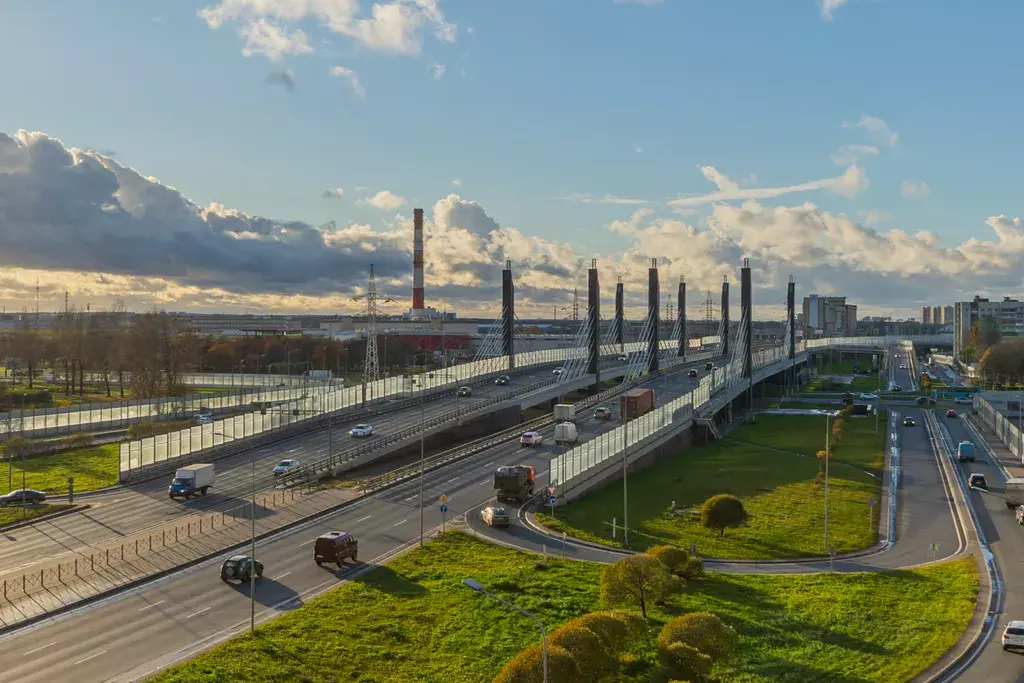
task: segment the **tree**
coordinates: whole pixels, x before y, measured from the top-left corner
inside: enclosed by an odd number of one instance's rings
[[[644,632],[644,621],[635,613],[619,610],[609,610],[589,613],[566,622],[565,626],[575,625],[589,629],[600,637],[609,651],[618,652],[630,641]]]
[[[645,553],[662,562],[671,574],[685,580],[694,580],[703,574],[703,564],[698,558],[692,557],[686,549],[668,545],[650,547]]]
[[[632,555],[621,559],[603,569],[601,583],[601,594],[603,603],[608,606],[614,606],[626,604],[635,604],[639,606],[642,616],[646,619],[646,608],[648,604],[662,600],[670,586],[670,575],[665,565],[655,558],[645,555]]]
[[[184,322],[163,312],[154,312],[133,316],[127,340],[127,360],[136,394],[143,397],[154,397],[161,394],[176,395],[183,390],[181,376],[193,363],[198,354],[199,340],[189,332]]]
[[[707,655],[716,661],[726,658],[735,650],[737,639],[735,631],[727,625],[715,614],[708,612],[696,612],[677,617],[667,622],[660,631],[658,638],[659,648],[666,648],[674,643],[683,643],[692,647]]]
[[[735,496],[728,494],[718,494],[707,499],[701,507],[701,524],[706,528],[718,530],[724,536],[726,528],[735,528],[743,525],[748,520],[748,515],[741,501]]]
[[[927,391],[932,387],[932,381],[930,376],[927,372],[923,372],[920,379],[921,388]]]

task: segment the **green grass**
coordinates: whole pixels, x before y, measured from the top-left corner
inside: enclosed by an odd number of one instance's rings
[[[531,621],[461,585],[463,578],[473,577],[490,590],[539,616],[549,630],[571,618],[599,608],[599,565],[573,561],[539,561],[538,556],[490,545],[458,533],[452,533],[313,601],[257,630],[256,637],[241,636],[149,680],[155,683],[277,683],[281,681],[395,683],[434,682],[485,683],[519,650],[537,642],[537,632]],[[740,634],[738,652],[729,662],[716,666],[716,680],[747,683],[775,681],[825,682],[906,681],[925,669],[957,641],[971,615],[978,585],[973,560],[959,560],[918,570],[872,574],[821,574],[804,576],[712,575],[690,585],[651,612],[650,636],[635,647],[636,662],[616,679],[625,683],[659,681],[652,640],[666,619],[686,612],[708,610],[717,613]]]
[[[819,469],[815,453],[825,445],[825,418],[808,416],[758,415],[757,424],[740,426],[722,441],[689,449],[629,476],[630,548],[641,549],[665,543],[688,548],[695,544],[701,556],[727,559],[782,559],[824,555],[824,488],[813,480]],[[830,544],[840,553],[867,548],[877,541],[877,506],[874,511],[875,524],[869,524],[869,498],[879,498],[880,481],[859,470],[838,465],[845,462],[864,468],[881,464],[884,427],[876,438],[873,420],[848,418],[846,442],[837,448],[830,474],[829,518]],[[543,512],[536,515],[544,525],[575,537],[617,547],[624,547],[621,528],[612,539],[612,522],[622,523],[622,486],[620,481],[608,484],[557,510],[554,518]],[[705,499],[719,493],[730,493],[741,498],[752,519],[743,527],[729,530],[723,535],[700,526],[697,515],[671,514],[671,508],[698,508]]]
[[[38,506],[28,507],[25,511],[24,516],[21,507],[8,507],[0,508],[0,527],[10,524],[15,523],[68,509],[71,506],[67,504],[44,504]]]
[[[34,456],[25,460],[25,487],[57,494],[67,494],[67,478],[74,475],[76,492],[90,491],[118,484],[119,477],[119,462],[120,444],[114,443],[81,448],[50,455]],[[21,461],[16,459],[5,463],[0,460],[0,494],[10,492],[9,481],[13,484],[13,489],[22,489],[22,478]]]

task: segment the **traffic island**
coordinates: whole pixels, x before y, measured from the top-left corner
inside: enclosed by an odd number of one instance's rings
[[[566,621],[606,607],[601,601],[601,574],[605,565],[546,557],[493,545],[457,532],[450,532],[258,628],[255,638],[244,634],[149,680],[158,683],[189,683],[206,680],[251,682],[372,680],[384,683],[414,681],[490,681],[519,650],[539,643],[538,631],[530,620],[463,585],[466,578],[539,617],[549,634]],[[978,587],[972,560],[958,560],[911,571],[797,576],[707,574],[682,586],[682,590],[648,607],[648,629],[620,653],[611,680],[632,683],[660,680],[656,636],[666,621],[691,612],[715,612],[739,637],[733,656],[714,665],[713,680],[789,680],[852,683],[856,681],[909,681],[952,647],[968,622]]]
[[[629,527],[628,546],[623,531],[623,485],[621,477],[554,510],[540,508],[534,519],[548,529],[568,536],[617,548],[640,550],[663,543],[688,548],[695,546],[700,557],[733,560],[779,560],[827,556],[825,537],[825,483],[823,463],[817,452],[825,447],[826,417],[757,415],[756,422],[735,428],[724,440],[687,449],[628,475]],[[886,421],[881,420],[877,435],[873,418],[846,418],[838,447],[830,433],[834,451],[828,475],[828,543],[837,555],[873,547],[878,541],[879,507]],[[742,526],[721,531],[701,524],[701,505],[711,496],[724,493],[739,497],[750,519]]]

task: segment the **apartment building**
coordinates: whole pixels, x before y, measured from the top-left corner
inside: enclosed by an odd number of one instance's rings
[[[857,323],[857,307],[846,303],[846,297],[836,296],[821,296],[813,294],[803,298],[802,317],[804,326],[807,331],[806,337],[823,336],[842,336],[855,334]]]
[[[1006,296],[1000,301],[994,301],[976,295],[972,301],[956,302],[953,307],[954,355],[959,358],[963,349],[970,345],[971,328],[975,324],[986,320],[998,331],[1000,339],[1005,339],[1024,336],[1024,303]]]
[[[932,319],[933,307],[929,306],[923,306],[921,310],[921,323],[927,325],[933,323]],[[934,309],[936,313],[940,313],[939,307],[935,307]]]

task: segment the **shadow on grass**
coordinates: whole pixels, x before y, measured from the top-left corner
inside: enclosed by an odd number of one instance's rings
[[[375,566],[373,570],[353,579],[353,581],[394,596],[419,596],[424,594],[428,591],[421,585],[410,580],[401,574],[396,573],[393,569],[385,565]]]

